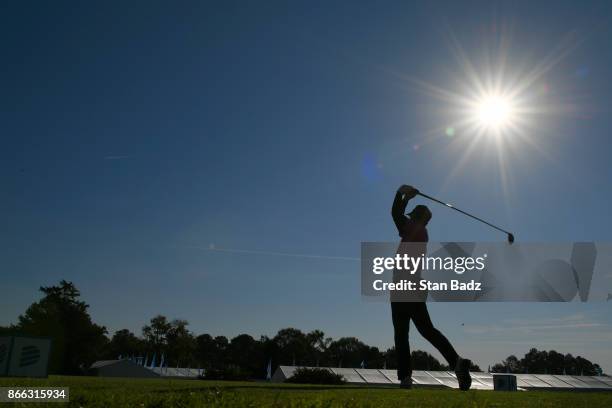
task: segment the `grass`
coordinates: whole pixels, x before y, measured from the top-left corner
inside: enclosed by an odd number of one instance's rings
[[[316,386],[292,384],[277,384],[261,382],[244,382],[153,379],[129,379],[82,377],[52,376],[47,379],[32,379],[0,378],[0,386],[65,386],[70,387],[70,403],[66,406],[77,407],[238,407],[321,407],[446,407],[472,407],[552,407],[591,408],[612,406],[612,393],[588,392],[512,392],[479,391],[460,392],[456,390],[434,389],[423,389],[403,390],[392,388],[352,386]],[[19,403],[11,406],[33,407],[38,405],[49,407],[47,403]],[[1,404],[8,407],[12,404]]]

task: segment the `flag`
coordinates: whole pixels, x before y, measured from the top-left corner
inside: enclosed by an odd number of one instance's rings
[[[270,381],[271,380],[272,372],[272,363],[271,358],[268,363],[267,368],[266,380]]]
[[[154,353],[152,359],[150,368],[155,368],[156,364],[156,353]]]

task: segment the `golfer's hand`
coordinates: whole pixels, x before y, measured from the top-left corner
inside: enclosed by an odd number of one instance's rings
[[[419,192],[418,190],[411,186],[407,185],[403,185],[399,187],[398,192],[406,197],[406,199],[411,199],[415,197]]]

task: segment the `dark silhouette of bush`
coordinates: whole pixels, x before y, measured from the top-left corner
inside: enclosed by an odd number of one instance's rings
[[[298,368],[290,378],[285,381],[289,383],[310,384],[340,385],[347,383],[346,382],[342,375],[336,374],[326,369],[316,368]]]

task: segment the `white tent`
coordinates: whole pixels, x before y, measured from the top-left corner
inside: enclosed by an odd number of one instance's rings
[[[573,389],[586,390],[603,390],[612,391],[612,381],[608,377],[586,376],[552,375],[510,374],[516,377],[518,388],[524,390],[569,390]],[[390,386],[399,384],[394,370],[378,369],[331,368],[319,367],[341,375],[349,384],[372,385],[385,385]],[[448,371],[424,371],[414,370],[413,375],[413,387],[431,387],[458,388],[458,382],[454,372]],[[495,385],[493,379],[496,374],[480,372],[472,372],[472,388],[493,390]],[[290,378],[300,366],[279,366],[272,377],[272,382],[283,382]]]
[[[159,375],[148,369],[132,361],[125,359],[120,360],[108,360],[98,361],[92,364],[90,368],[90,373],[93,375],[103,377],[118,377],[141,378],[154,378],[159,377]]]

